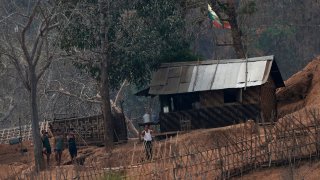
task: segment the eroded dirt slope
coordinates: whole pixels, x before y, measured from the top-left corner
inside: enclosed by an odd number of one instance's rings
[[[286,87],[277,90],[278,108],[278,114],[282,117],[287,114],[293,113],[300,110],[304,108],[315,108],[319,107],[320,103],[320,56],[319,56],[313,60],[302,70],[295,74],[285,82]]]

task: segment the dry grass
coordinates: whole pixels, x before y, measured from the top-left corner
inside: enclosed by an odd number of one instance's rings
[[[317,110],[305,111],[306,115],[298,117],[292,116],[287,116],[272,125],[266,125],[260,126],[251,122],[222,128],[192,131],[191,133],[179,134],[175,137],[153,143],[153,158],[146,161],[144,149],[142,143],[135,141],[123,145],[117,146],[110,154],[105,154],[103,148],[88,147],[81,150],[79,154],[87,154],[88,156],[85,161],[84,165],[66,165],[59,167],[54,167],[42,172],[38,175],[39,179],[69,179],[77,176],[81,179],[102,179],[108,176],[114,178],[137,179],[227,179],[232,177],[241,176],[248,172],[262,168],[280,165],[289,165],[289,167],[293,167],[305,160],[311,160],[319,156],[320,148],[320,116]],[[17,169],[11,170],[11,177],[32,178],[36,176],[33,172],[31,168],[21,170]],[[308,124],[302,117],[309,117]],[[63,156],[67,159],[67,153]],[[290,176],[296,176],[291,173]],[[6,178],[10,177],[6,174]]]

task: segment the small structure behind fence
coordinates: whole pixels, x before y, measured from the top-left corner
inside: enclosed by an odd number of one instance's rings
[[[56,129],[60,129],[65,132],[69,132],[72,128],[76,132],[77,136],[77,142],[80,144],[99,145],[103,144],[104,140],[104,121],[102,115],[97,115],[93,116],[78,118],[56,119],[50,123],[52,132],[55,132]],[[112,113],[112,117],[114,128],[114,142],[127,142],[127,129],[124,117],[122,113]]]
[[[20,138],[20,129],[21,127],[21,133],[22,141],[28,141],[32,140],[32,129],[31,124],[27,124],[29,125],[23,125],[20,127],[19,126],[11,128],[1,129],[0,130],[0,144],[8,144],[10,139],[15,138]],[[41,131],[43,129],[45,129],[47,130],[49,128],[48,121],[44,121],[46,122],[41,122],[39,123]]]
[[[76,118],[75,117],[59,119],[55,119],[52,121],[45,121],[39,123],[40,127],[40,131],[44,129],[48,131],[50,129],[54,135],[56,129],[59,129],[66,133],[70,131],[70,130],[74,130],[76,134],[77,141],[79,145],[98,145],[103,144],[104,136],[104,128],[102,115],[97,115],[93,116]],[[114,122],[114,142],[127,142],[127,130],[125,121],[124,117],[122,113],[113,113],[112,117]],[[20,138],[20,127],[12,127],[14,128],[0,129],[0,144],[8,144],[10,139],[15,138]],[[21,126],[21,133],[22,141],[32,141],[32,128],[30,123],[29,125],[25,125]]]

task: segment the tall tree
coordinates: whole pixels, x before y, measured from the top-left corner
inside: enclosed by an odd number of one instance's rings
[[[113,132],[114,130],[112,120],[110,100],[109,89],[109,73],[108,75],[110,57],[110,53],[108,50],[109,43],[108,40],[108,30],[107,26],[110,21],[109,19],[110,17],[110,4],[109,0],[99,0],[98,2],[99,12],[99,16],[100,26],[99,30],[100,38],[100,55],[101,53],[100,65],[101,75],[100,80],[101,78],[100,85],[100,90],[102,101],[102,109],[104,120],[104,124],[105,136],[104,134],[105,142],[105,147],[108,151],[113,145]]]
[[[187,36],[182,32],[185,30],[182,10],[176,7],[180,5],[173,0],[168,1],[162,0],[151,1],[141,0],[133,1],[131,4],[126,1],[105,0],[93,1],[81,0],[83,1],[64,1],[66,5],[72,7],[76,6],[81,10],[78,15],[70,16],[73,23],[65,32],[65,36],[61,39],[61,47],[77,58],[75,63],[79,68],[91,73],[100,83],[100,93],[104,102],[102,107],[106,125],[106,140],[112,141],[112,123],[110,117],[110,107],[108,93],[110,88],[117,88],[125,80],[140,86],[146,84],[150,77],[150,72],[155,69],[160,62],[166,61],[195,59],[192,55],[189,50],[190,45],[187,40]],[[111,146],[111,142],[106,143],[106,145]]]
[[[14,66],[23,84],[29,95],[29,99],[31,115],[32,129],[32,133],[34,148],[35,170],[38,171],[44,168],[44,164],[42,158],[42,145],[39,128],[38,99],[38,94],[37,87],[41,78],[52,62],[56,57],[57,53],[54,40],[57,35],[55,29],[61,25],[59,21],[60,15],[57,6],[52,4],[48,1],[43,1],[39,0],[33,1],[30,0],[28,4],[18,1],[9,1],[3,0],[1,3],[6,13],[0,24],[1,28],[1,37],[0,54],[11,62]]]
[[[226,20],[230,23],[232,40],[233,40],[232,45],[236,53],[237,58],[246,58],[246,52],[242,37],[242,32],[237,20],[238,16],[236,4],[235,0],[229,0],[225,1],[221,0],[211,0],[212,8],[218,15],[220,17],[224,17],[224,20]]]

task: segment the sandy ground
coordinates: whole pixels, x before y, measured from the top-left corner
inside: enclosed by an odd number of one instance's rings
[[[23,147],[28,149],[29,151],[23,155],[20,152],[21,146],[20,144],[14,145],[8,145],[0,144],[0,175],[6,175],[13,172],[22,170],[28,168],[29,164],[32,163],[33,158],[31,157],[33,156],[32,149],[33,149],[30,142],[23,142]]]
[[[320,162],[315,162],[311,163],[307,162],[303,162],[299,167],[296,167],[291,169],[289,166],[285,167],[275,167],[267,169],[263,169],[253,172],[252,172],[241,177],[233,178],[233,179],[254,180],[258,180],[256,179],[263,180],[288,180],[294,178],[292,179],[303,180],[319,180],[320,178]]]

